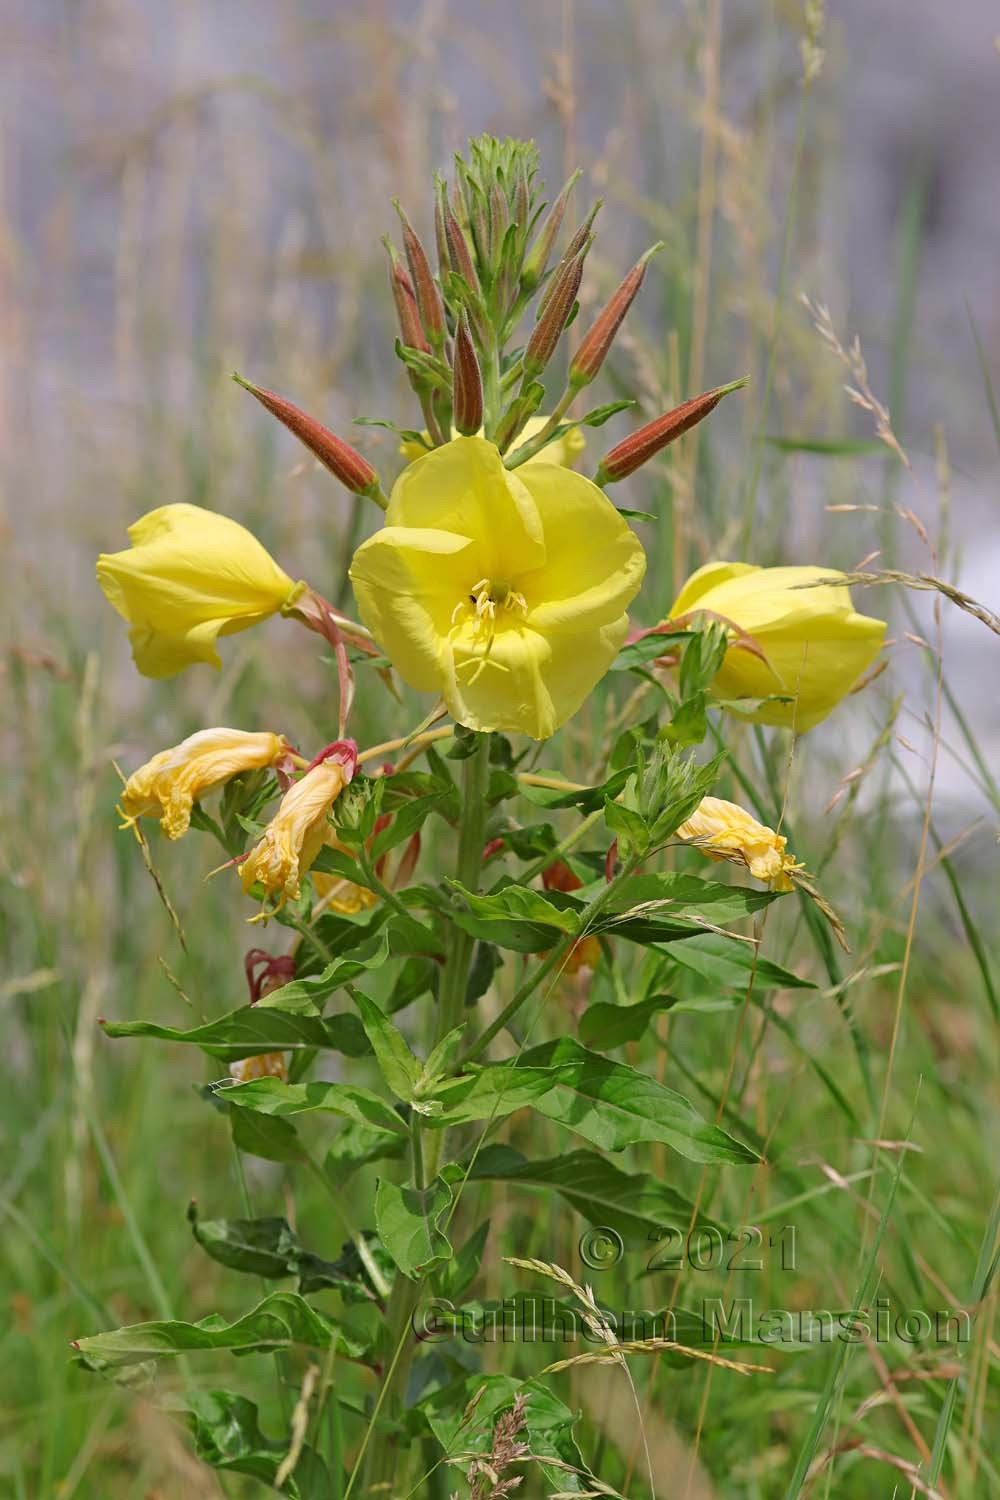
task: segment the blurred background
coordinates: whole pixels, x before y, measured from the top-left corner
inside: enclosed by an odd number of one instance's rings
[[[346,562],[369,519],[229,377],[233,369],[293,400],[359,445],[391,480],[399,464],[392,435],[356,417],[415,422],[411,393],[391,348],[395,332],[380,236],[397,231],[393,194],[430,238],[431,173],[481,130],[536,138],[551,197],[579,163],[576,216],[595,195],[605,199],[584,298],[595,304],[650,241],[663,239],[599,399],[637,390],[644,417],[711,385],[752,374],[699,435],[630,482],[619,501],[659,516],[642,530],[652,563],[639,617],[661,618],[685,574],[709,556],[929,571],[998,606],[1000,424],[989,375],[1000,379],[1000,196],[995,187],[1000,118],[999,18],[989,0],[842,0],[828,9],[796,0],[364,0],[0,0],[5,44],[0,69],[0,435],[4,736],[0,1013],[5,1048],[0,1193],[6,1262],[0,1489],[15,1496],[213,1493],[166,1420],[71,1369],[67,1339],[178,1302],[196,1316],[218,1301],[217,1270],[198,1259],[182,1216],[187,1197],[231,1170],[227,1144],[208,1145],[190,1057],[99,1038],[97,1017],[179,1014],[164,964],[214,1012],[238,1003],[240,975],[218,934],[247,941],[231,891],[201,885],[205,850],[156,848],[195,959],[178,947],[132,841],[114,834],[115,776],[204,723],[280,724],[301,743],[325,742],[328,671],[281,620],[227,642],[224,669],[151,684],[133,671],[125,631],[94,583],[94,556],[125,546],[125,527],[147,509],[181,499],[221,510],[252,527],[289,572],[344,600]],[[893,620],[889,670],[872,690],[803,743],[790,777],[799,855],[827,847],[823,809],[883,733],[883,755],[862,786],[830,883],[849,920],[890,908],[889,959],[906,914],[895,898],[911,879],[936,741],[932,850],[956,840],[953,863],[929,877],[915,978],[913,1078],[930,1047],[957,1110],[948,1127],[964,1154],[927,1190],[952,1195],[977,1244],[992,1148],[980,1101],[995,1097],[992,956],[996,898],[997,637],[976,618],[945,605],[943,729],[933,734],[937,632],[931,595],[858,591],[859,608]],[[825,306],[845,351],[859,335],[872,395],[886,407],[908,469],[843,387],[860,381],[817,330],[802,294]],[[634,422],[627,414],[590,436],[584,469]],[[568,733],[551,759],[568,770],[586,747],[586,724]],[[877,988],[866,997],[877,1046],[889,1023]]]

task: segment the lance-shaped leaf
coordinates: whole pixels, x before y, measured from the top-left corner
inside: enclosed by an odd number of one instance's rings
[[[407,1139],[400,1134],[364,1123],[348,1121],[330,1144],[324,1162],[324,1171],[336,1186],[341,1187],[363,1166],[376,1161],[399,1158],[406,1151]]]
[[[317,1111],[341,1115],[355,1122],[408,1138],[408,1130],[403,1120],[387,1102],[370,1090],[350,1085],[321,1081],[291,1084],[273,1077],[266,1077],[219,1091],[221,1097],[229,1104],[243,1110],[280,1118]]]
[[[371,1049],[361,1024],[355,1016],[347,1014],[325,1017],[281,1011],[261,1004],[245,1006],[219,1019],[188,1030],[174,1028],[144,1021],[124,1022],[102,1022],[105,1034],[111,1037],[144,1037],[197,1046],[202,1051],[224,1063],[270,1052],[328,1048],[352,1057],[368,1055]]]
[[[749,979],[753,975],[755,990],[773,987],[816,989],[814,982],[797,975],[768,958],[755,953],[755,946],[749,943],[735,942],[721,935],[707,934],[670,951],[670,961],[708,981],[711,986],[737,990],[745,993]]]
[[[529,1188],[556,1191],[565,1202],[591,1224],[614,1228],[628,1245],[647,1245],[654,1231],[676,1228],[685,1234],[689,1224],[716,1226],[708,1216],[698,1213],[689,1199],[647,1173],[628,1173],[593,1151],[579,1150],[533,1162],[509,1146],[497,1145],[483,1148],[473,1160],[470,1179],[503,1181]]]
[[[450,1259],[453,1250],[439,1223],[453,1202],[452,1188],[442,1175],[421,1190],[379,1179],[375,1196],[375,1218],[380,1240],[404,1275],[413,1280],[419,1279],[436,1266]]]
[[[737,921],[769,904],[777,897],[770,891],[740,886],[726,886],[690,875],[665,872],[631,877],[624,881],[596,922],[594,930],[642,943],[656,943],[705,933],[709,929]]]
[[[242,1317],[228,1322],[216,1313],[193,1323],[175,1319],[141,1323],[73,1341],[82,1367],[103,1373],[150,1360],[205,1350],[247,1353],[283,1349],[297,1343],[326,1351],[332,1343],[337,1355],[359,1360],[366,1353],[366,1346],[344,1332],[333,1319],[316,1309],[297,1293],[275,1291]]]
[[[305,1151],[298,1137],[295,1127],[287,1120],[244,1110],[231,1110],[230,1115],[233,1142],[237,1149],[251,1155],[275,1162],[300,1162],[305,1160]]]
[[[610,1061],[580,1046],[573,1038],[567,1037],[524,1051],[516,1063],[491,1065],[438,1088],[443,1112],[427,1121],[431,1127],[501,1117],[527,1104],[603,1149],[616,1151],[643,1141],[661,1142],[688,1159],[709,1164],[746,1163],[760,1160],[756,1153],[701,1117],[686,1098],[632,1067]]]
[[[467,890],[457,881],[447,880],[447,884],[464,905],[451,913],[452,920],[465,931],[482,940],[520,952],[540,952],[552,947],[564,937],[575,935],[579,927],[579,905],[561,906],[542,893],[516,885],[509,885],[489,895],[481,896]]]
[[[422,1071],[422,1064],[409,1047],[401,1033],[384,1014],[376,1003],[361,991],[355,991],[353,997],[358,1007],[362,1025],[374,1051],[379,1068],[388,1086],[395,1096],[402,1100],[412,1100]]]

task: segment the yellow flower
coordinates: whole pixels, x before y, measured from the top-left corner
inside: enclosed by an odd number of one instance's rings
[[[188,830],[193,804],[211,789],[245,771],[269,767],[288,747],[284,737],[270,732],[254,733],[225,728],[200,730],[172,748],[160,752],[129,777],[123,792],[120,809],[126,819],[125,827],[131,827],[144,815],[158,816],[164,833],[172,840],[180,838]]]
[[[266,897],[277,894],[279,908],[287,898],[297,899],[301,893],[301,882],[331,832],[328,813],[351,777],[356,759],[353,745],[343,741],[341,746],[331,747],[332,755],[313,764],[285,794],[276,813],[257,845],[244,856],[240,863],[240,877],[246,893],[258,882],[264,887]]]
[[[578,455],[587,446],[585,437],[580,427],[572,427],[560,438],[546,446],[541,452],[526,460],[525,464],[547,463],[572,468]],[[425,431],[422,435],[427,445],[411,439],[405,440],[400,444],[399,453],[410,463],[427,454],[431,442],[430,435]],[[528,419],[517,440],[517,445],[528,441],[538,435],[549,419],[544,415],[537,415]],[[457,430],[452,428],[452,438],[458,437]]]
[[[156,679],[171,676],[199,660],[220,667],[216,637],[245,629],[291,605],[306,585],[294,583],[250,532],[232,519],[193,505],[173,503],[150,512],[128,529],[132,549],[99,557],[97,568],[98,581],[112,605],[132,626],[129,635],[136,665],[143,674]]]
[[[538,739],[547,738],[577,710],[614,659],[629,627],[625,610],[639,589],[646,566],[642,547],[616,509],[590,480],[548,462],[506,471],[496,446],[477,437],[460,437],[418,460],[403,472],[393,489],[383,529],[359,547],[350,570],[361,617],[403,678],[415,688],[441,694],[455,720],[473,729],[522,732]]]
[[[793,887],[788,873],[804,868],[785,850],[787,841],[784,836],[757,821],[744,809],[729,801],[709,796],[702,799],[694,814],[677,829],[677,837],[695,843],[710,859],[731,861],[744,864],[755,878],[767,882],[774,890],[787,891]]]
[[[713,683],[713,693],[733,711],[756,722],[807,730],[825,719],[871,666],[881,648],[886,629],[885,622],[855,612],[847,585],[838,582],[804,588],[822,578],[842,579],[844,574],[813,566],[763,568],[743,563],[711,562],[692,574],[671,608],[672,620],[701,610],[721,618],[753,639],[742,646],[735,638]],[[792,701],[764,703],[744,709],[731,700],[768,698],[778,694]]]

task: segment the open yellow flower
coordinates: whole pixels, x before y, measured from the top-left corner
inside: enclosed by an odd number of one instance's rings
[[[129,622],[134,661],[144,675],[155,678],[170,677],[197,661],[222,666],[216,647],[217,637],[243,630],[292,605],[306,585],[294,582],[247,529],[229,518],[190,504],[171,504],[149,512],[128,529],[132,549],[99,556],[97,577],[112,606]]]
[[[756,722],[807,730],[822,721],[858,682],[876,659],[886,632],[885,622],[855,612],[847,585],[838,582],[804,587],[824,578],[842,579],[842,574],[815,566],[764,568],[742,563],[709,562],[687,580],[670,611],[672,620],[701,610],[720,618],[744,632],[763,653],[763,658],[734,639],[711,689],[733,711]],[[772,701],[741,709],[737,699],[763,699],[781,696],[791,701]]]
[[[787,838],[754,819],[750,813],[733,802],[709,796],[703,799],[693,814],[677,830],[678,837],[696,844],[700,851],[715,860],[726,860],[744,864],[755,878],[767,882],[774,890],[787,891],[793,887],[788,873],[804,868],[786,850]]]
[[[243,888],[248,893],[258,881],[264,888],[266,898],[277,895],[279,908],[287,898],[296,899],[301,895],[301,882],[332,832],[328,814],[344,787],[352,778],[357,753],[350,741],[330,748],[326,756],[313,764],[285,794],[259,842],[241,860],[239,868]]]
[[[143,816],[157,816],[167,837],[175,841],[188,831],[193,804],[209,791],[243,772],[268,767],[288,749],[284,736],[269,732],[255,733],[220,727],[198,731],[174,747],[160,752],[129,777],[123,792],[120,809],[126,820],[125,827],[131,827]]]
[[[572,468],[576,458],[586,446],[586,439],[580,427],[573,427],[556,440],[545,447],[541,452],[526,460],[522,468],[529,464],[546,463]],[[409,439],[402,441],[399,448],[400,454],[410,463],[426,455],[429,450],[431,442],[430,434],[425,431],[422,435],[426,442],[422,443]],[[550,419],[544,415],[537,415],[528,419],[517,440],[517,446],[537,436]],[[453,440],[459,435],[454,427],[452,433]]]
[[[616,509],[589,479],[548,462],[507,471],[495,445],[477,437],[460,437],[415,462],[396,480],[382,530],[359,547],[350,571],[362,619],[402,676],[413,688],[441,693],[455,720],[473,729],[522,732],[538,739],[547,738],[577,710],[614,659],[629,627],[625,610],[639,589],[645,569],[643,548]]]

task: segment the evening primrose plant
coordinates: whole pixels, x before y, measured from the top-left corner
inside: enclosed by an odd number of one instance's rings
[[[244,1278],[239,1315],[134,1325],[77,1341],[79,1361],[116,1379],[153,1384],[163,1361],[185,1357],[183,1388],[169,1398],[188,1418],[202,1459],[297,1497],[485,1493],[483,1476],[515,1463],[526,1493],[616,1493],[577,1440],[568,1392],[528,1343],[513,1375],[498,1375],[451,1322],[427,1324],[426,1305],[455,1308],[494,1285],[506,1244],[475,1211],[477,1181],[544,1186],[565,1211],[640,1239],[679,1215],[703,1223],[698,1204],[649,1174],[647,1156],[737,1171],[760,1159],[752,1129],[704,1117],[695,1103],[630,1065],[619,1039],[559,1003],[564,993],[653,1013],[683,979],[675,951],[694,952],[707,985],[750,973],[765,908],[795,887],[829,913],[781,834],[713,792],[726,756],[701,752],[709,731],[724,748],[725,711],[802,732],[832,712],[874,666],[885,626],[853,611],[847,585],[819,568],[760,569],[750,560],[708,563],[670,603],[659,580],[646,580],[645,627],[629,620],[646,575],[646,555],[616,486],[713,410],[742,380],[708,391],[647,422],[594,460],[594,430],[633,404],[585,402],[659,246],[646,251],[594,319],[579,312],[599,204],[567,233],[575,178],[546,206],[531,144],[480,138],[433,192],[435,263],[399,204],[403,251],[386,242],[400,357],[416,401],[413,427],[392,427],[406,464],[390,486],[361,453],[280,395],[237,378],[352,494],[371,500],[379,524],[349,561],[355,608],[334,607],[316,576],[299,580],[236,521],[189,504],[165,504],[134,523],[128,549],[100,557],[100,586],[127,623],[136,667],[153,678],[221,662],[221,639],[277,615],[318,635],[333,663],[328,744],[296,746],[262,708],[254,724],[201,729],[122,778],[122,825],[144,844],[158,823],[168,841],[200,833],[222,851],[211,862],[253,924],[253,947],[231,955],[249,988],[244,1002],[192,1029],[126,1020],[106,1023],[106,1033],[202,1049],[217,1070],[206,1095],[206,1128],[230,1129],[237,1150],[320,1182],[330,1205],[323,1242],[305,1246],[286,1215],[190,1218],[200,1251]],[[760,1363],[717,1354],[688,1319],[670,1336],[620,1337],[589,1290],[552,1262],[516,1261],[556,1282],[634,1390],[632,1361],[717,1359],[723,1379],[760,1378]],[[246,1392],[196,1384],[198,1351],[279,1354],[286,1430],[267,1432]],[[546,767],[547,743],[601,688],[592,780],[580,785]],[[385,706],[385,734],[363,746],[351,734],[357,696]],[[544,1128],[572,1152],[570,1173],[516,1150]],[[398,682],[425,696],[420,720],[404,720]],[[713,880],[708,861],[729,863],[733,880]],[[567,356],[566,329],[586,325]]]

